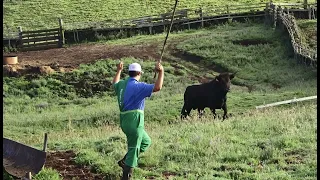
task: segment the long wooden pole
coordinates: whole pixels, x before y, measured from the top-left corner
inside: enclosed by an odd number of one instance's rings
[[[178,1],[179,0],[176,0],[175,3],[172,15],[171,20],[170,26],[167,32],[167,34],[162,48],[161,53],[160,60],[159,58],[158,62],[161,63],[165,47],[167,40],[173,24],[173,21],[177,5]],[[156,70],[155,72],[154,79],[156,76]]]

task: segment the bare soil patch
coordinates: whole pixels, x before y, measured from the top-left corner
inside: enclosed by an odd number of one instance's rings
[[[81,179],[82,180],[99,180],[106,179],[106,175],[98,174],[91,172],[90,167],[79,165],[77,165],[74,161],[74,159],[76,155],[73,151],[66,151],[64,152],[55,152],[49,153],[48,152],[46,161],[45,166],[47,169],[49,167],[58,171],[63,178],[65,180]]]
[[[70,151],[52,152],[47,154],[47,157],[45,165],[46,168],[51,168],[57,170],[64,180],[72,180],[76,179],[83,180],[96,180],[113,179],[114,177],[113,178],[108,176],[108,175],[99,174],[92,172],[88,166],[79,165],[75,163],[74,159],[76,155],[73,151],[69,150]],[[167,171],[164,171],[162,174],[165,179],[169,179],[177,175],[176,173]],[[155,177],[149,176],[151,177],[146,177],[146,179],[156,179]]]
[[[108,59],[117,60],[126,57],[132,57],[143,60],[152,60],[154,61],[160,59],[160,50],[163,42],[155,42],[147,44],[121,45],[93,44],[88,44],[74,45],[70,47],[50,49],[47,50],[11,53],[4,53],[4,55],[13,55],[18,57],[19,65],[7,65],[3,66],[4,76],[20,76],[24,75],[29,76],[45,74],[56,72],[67,72],[72,70],[78,68],[80,64],[90,64],[100,60],[101,59]],[[202,66],[202,57],[184,52],[176,48],[177,44],[187,39],[187,37],[169,40],[164,53],[171,55],[168,57],[164,56],[162,60],[172,63],[180,63],[180,60],[187,61],[197,64],[205,71],[213,70],[220,73],[228,70],[213,63],[211,66]],[[190,78],[195,79],[201,82],[206,82],[208,78],[199,76]],[[179,61],[173,61],[170,57],[171,56],[179,59]]]
[[[44,72],[67,72],[72,70],[78,68],[80,64],[88,64],[93,63],[101,59],[112,59],[117,60],[126,57],[132,57],[144,60],[152,60],[161,58],[157,51],[157,44],[143,45],[139,44],[135,45],[124,45],[120,46],[100,44],[84,44],[63,48],[59,48],[37,51],[20,52],[12,53],[6,53],[3,55],[13,55],[18,56],[18,60],[19,64],[15,65],[3,65],[4,76],[17,76],[35,74],[47,74]],[[51,67],[54,71],[49,70]]]
[[[81,45],[75,45],[70,47],[62,48],[58,48],[39,51],[18,52],[12,53],[6,53],[3,55],[13,55],[18,56],[19,65],[26,66],[26,65],[33,66],[51,66],[53,65],[70,69],[77,68],[81,64],[86,64],[95,62],[96,60],[109,58],[112,59],[119,59],[125,57],[133,57],[145,60],[146,59],[157,59],[161,57],[157,52],[157,44],[143,45],[116,45],[94,44],[83,44]]]

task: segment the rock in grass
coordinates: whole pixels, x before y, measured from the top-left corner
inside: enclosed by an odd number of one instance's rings
[[[40,109],[44,109],[48,107],[50,105],[46,102],[42,102],[42,103],[36,105],[36,107]]]

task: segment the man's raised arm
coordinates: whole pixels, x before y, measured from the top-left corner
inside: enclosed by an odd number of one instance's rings
[[[120,80],[120,76],[123,69],[123,62],[119,62],[121,63],[117,64],[117,72],[114,78],[112,83],[115,84],[119,82]]]

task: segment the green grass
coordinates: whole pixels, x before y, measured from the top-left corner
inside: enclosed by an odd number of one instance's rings
[[[190,179],[207,179],[213,176],[230,179],[314,179],[316,175],[316,104],[298,105],[285,108],[270,109],[263,112],[250,111],[247,115],[234,117],[224,122],[219,121],[213,122],[212,118],[206,118],[201,121],[194,119],[176,124],[163,126],[155,123],[148,122],[146,127],[147,131],[152,138],[152,145],[149,151],[142,155],[139,162],[140,168],[135,169],[135,178],[140,179],[147,176],[155,176],[158,180],[166,170],[175,173],[181,178],[186,177]],[[79,151],[75,162],[92,166],[97,172],[108,173],[114,180],[120,171],[115,162],[122,157],[125,152],[125,136],[118,127],[110,126],[103,126],[94,128],[83,127],[79,130],[66,130],[49,132],[49,150],[74,149]],[[36,144],[41,144],[41,138],[32,140]],[[258,168],[261,161],[264,168]]]
[[[257,105],[306,96],[315,95],[317,90],[316,75],[310,68],[295,64],[283,40],[282,35],[261,25],[248,22],[244,24],[234,23],[199,31],[194,34],[190,31],[177,33],[170,37],[187,39],[177,46],[182,50],[200,56],[204,59],[198,64],[184,61],[167,53],[165,55],[170,61],[163,62],[165,70],[164,88],[147,100],[145,111],[146,129],[152,139],[152,147],[142,155],[134,175],[138,179],[152,176],[158,179],[163,179],[163,172],[174,173],[176,179],[311,179],[317,178],[316,163],[317,105],[314,101],[281,106],[264,110],[254,110]],[[31,80],[20,78],[4,78],[4,91],[7,96],[4,100],[4,136],[40,149],[42,145],[44,132],[49,132],[48,151],[73,149],[77,152],[76,162],[90,166],[98,172],[107,174],[111,180],[119,176],[121,170],[116,163],[124,154],[126,149],[126,138],[119,127],[118,108],[114,93],[108,84],[116,70],[115,61],[102,60],[90,65],[83,65],[75,72],[37,77]],[[207,110],[203,119],[197,119],[195,110],[187,121],[180,121],[180,111],[183,104],[183,92],[188,85],[197,83],[196,77],[204,77],[213,78],[217,73],[211,68],[214,62],[232,71],[238,71],[228,95],[228,109],[234,116],[223,122],[219,119],[213,120],[211,113]],[[123,59],[126,69],[128,64],[137,61],[141,63],[145,73],[142,80],[150,83],[154,82],[153,75],[154,60],[139,60],[128,57]],[[246,47],[232,44],[232,40],[253,39],[257,38],[272,41],[271,44]],[[128,43],[162,41],[163,35],[141,36],[128,39]],[[41,172],[44,179],[58,179],[51,170],[45,169]],[[124,44],[124,40],[116,40],[113,44]],[[274,89],[272,83],[280,84],[280,89]],[[249,93],[246,86],[252,86],[253,90]],[[220,109],[217,114],[223,114]]]
[[[178,48],[191,54],[199,56],[203,58],[205,63],[209,66],[216,64],[238,74],[237,75],[233,83],[240,85],[252,86],[256,90],[264,91],[268,88],[271,89],[275,86],[283,90],[293,89],[297,90],[310,83],[314,87],[316,87],[316,72],[309,69],[301,68],[301,66],[297,66],[296,63],[292,57],[291,50],[285,44],[286,37],[280,38],[283,35],[263,25],[252,26],[249,22],[248,24],[230,25],[221,26],[214,30],[215,32],[207,36],[198,37],[192,38],[179,44]],[[243,46],[232,42],[240,40],[246,40],[265,41],[269,43],[260,45]]]
[[[42,180],[49,180],[47,179],[54,180],[62,180],[62,179],[59,175],[58,171],[54,170],[51,168],[43,168],[39,173],[32,177],[33,179]],[[11,176],[10,176],[4,169],[3,179],[6,180],[16,180]]]
[[[300,33],[302,37],[302,43],[307,47],[316,51],[317,47],[317,20],[304,20],[300,19],[302,20],[297,20],[297,24],[300,30]]]
[[[31,30],[53,28],[59,27],[58,18],[62,18],[65,23],[88,22],[104,21],[109,19],[114,20],[125,19],[150,15],[155,15],[167,12],[171,12],[174,4],[174,0],[149,0],[145,1],[137,0],[123,0],[125,1],[111,0],[107,1],[101,0],[95,0],[91,1],[83,0],[57,0],[53,1],[47,0],[29,0],[25,1],[15,0],[10,1],[4,1],[4,12],[3,25],[4,27],[15,28],[21,25],[23,30]],[[235,0],[229,1],[217,0],[219,1],[205,0],[198,1],[194,0],[190,1],[184,0],[180,0],[177,9],[190,8],[197,8],[201,6],[205,7],[208,6],[223,6],[229,4],[257,3],[264,2],[270,2],[265,0]],[[277,2],[304,2],[300,0],[278,0]]]

